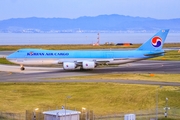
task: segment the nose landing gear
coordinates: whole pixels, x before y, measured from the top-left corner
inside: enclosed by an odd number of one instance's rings
[[[22,64],[20,69],[21,71],[25,70],[24,66]]]

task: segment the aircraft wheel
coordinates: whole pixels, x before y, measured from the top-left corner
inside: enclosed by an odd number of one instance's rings
[[[22,71],[26,69],[23,67],[20,68]]]

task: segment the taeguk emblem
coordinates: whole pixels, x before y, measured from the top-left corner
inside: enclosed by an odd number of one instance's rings
[[[30,52],[31,57],[33,54],[33,52]]]
[[[156,36],[152,38],[152,45],[155,47],[160,47],[162,43],[162,39],[160,37]]]

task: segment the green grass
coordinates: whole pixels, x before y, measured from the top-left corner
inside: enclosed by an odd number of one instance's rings
[[[180,82],[180,74],[159,74],[153,73],[145,74],[141,74],[133,73],[135,74],[130,73],[118,74],[120,73],[116,74],[110,74],[112,73],[108,74],[107,73],[105,74],[92,75],[86,76],[78,76],[68,77],[52,78],[46,78],[50,80],[54,80],[58,79],[57,80],[61,79],[66,80],[92,80],[93,83],[93,80],[98,80],[96,79],[103,80],[113,80],[117,79],[118,81],[118,79],[127,80],[144,80],[155,81],[172,82]]]
[[[179,119],[171,118],[158,118],[158,120],[177,120]]]
[[[156,96],[158,90],[159,100],[158,104],[160,108],[165,105],[165,98],[167,97],[169,98],[168,105],[172,107],[180,107],[180,87],[167,87],[159,88],[159,86],[139,85],[130,85],[114,83],[0,83],[0,111],[17,112],[23,112],[26,110],[32,110],[37,107],[41,109],[46,108],[56,109],[57,106],[62,107],[60,106],[65,104],[65,100],[68,95],[72,96],[67,102],[66,106],[74,107],[80,110],[82,106],[88,109],[93,110],[96,115],[111,114],[131,111],[151,109],[155,108],[156,104]]]
[[[0,64],[10,64],[11,65],[15,63],[12,63],[7,60],[5,59],[7,58],[0,58]]]
[[[0,58],[0,64],[7,64],[11,65],[15,63],[12,63],[7,60],[5,59],[7,58]]]
[[[0,120],[12,120],[10,119],[0,116]]]
[[[166,51],[165,55],[160,57],[154,58],[151,60],[159,60],[172,61],[180,61],[180,52],[179,52],[176,50],[172,50],[170,51]]]
[[[163,46],[164,48],[175,47],[180,47],[180,43],[165,43]]]
[[[180,87],[167,87],[159,88],[159,86],[137,85],[130,85],[114,83],[0,83],[0,111],[17,112],[23,112],[28,109],[32,110],[35,108],[55,108],[58,106],[64,105],[66,96],[69,95],[73,96],[67,101],[67,106],[74,107],[78,108],[85,107],[94,111],[96,115],[105,114],[112,114],[116,113],[147,109],[153,109],[156,105],[156,94],[158,89],[159,101],[159,106],[165,106],[165,98],[168,97],[169,99],[168,105],[172,107],[180,107]],[[131,48],[136,48],[141,45],[125,46],[108,46],[104,45],[100,46],[84,45],[48,45],[33,45],[29,46],[27,45],[25,46],[0,46],[0,51],[6,50],[16,50],[22,48],[37,48],[57,50],[70,49],[106,49]],[[178,74],[173,74],[173,78],[171,75],[161,75],[156,73],[154,77],[150,77],[149,74],[139,74],[138,78],[149,80],[166,81],[168,82],[169,80],[179,82],[178,78],[180,78]],[[180,60],[180,54],[175,51],[168,51],[164,57],[156,58],[156,60]],[[98,76],[103,79],[112,79],[121,77],[125,79],[132,79],[136,77],[132,74],[132,75],[122,74],[122,76],[114,75],[115,76],[102,75]],[[165,47],[179,47],[180,45],[179,43],[177,44],[165,44]],[[0,64],[11,64],[3,58],[0,58]],[[86,79],[79,77],[75,78],[70,79]]]

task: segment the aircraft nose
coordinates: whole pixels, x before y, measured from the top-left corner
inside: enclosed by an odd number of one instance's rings
[[[10,61],[12,58],[12,54],[11,54],[7,56],[6,55],[6,59]]]
[[[12,63],[14,63],[14,60],[13,55],[8,55],[7,57],[6,55],[6,60]]]
[[[10,56],[9,55],[5,57],[7,58],[5,59],[10,60]]]

